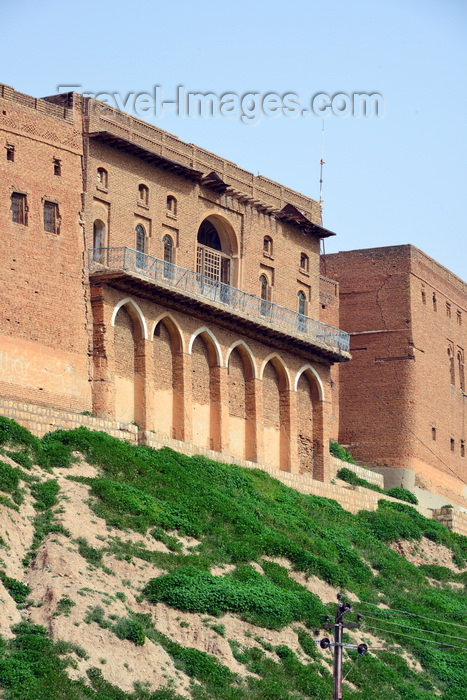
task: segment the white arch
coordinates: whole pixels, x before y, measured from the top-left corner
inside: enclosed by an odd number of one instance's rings
[[[305,371],[309,370],[313,376],[316,382],[318,388],[319,400],[322,401],[324,400],[324,388],[320,377],[317,371],[310,365],[308,364],[301,367],[296,376],[294,384],[294,391],[297,391],[298,387],[298,383],[301,376]]]
[[[114,326],[116,317],[118,312],[122,306],[128,305],[132,307],[138,317],[141,325],[142,331],[143,339],[148,340],[148,331],[146,322],[142,312],[138,305],[130,298],[128,297],[118,302],[114,309],[111,320],[111,325]]]
[[[156,319],[152,327],[150,337],[153,341],[154,337],[155,330],[158,324],[168,318],[176,329],[179,335],[180,344],[182,349],[182,353],[186,352],[185,351],[185,340],[181,329],[178,323],[175,319],[170,313],[166,312],[162,312]]]
[[[226,357],[226,366],[228,369],[229,359],[231,354],[234,349],[240,346],[245,350],[248,355],[250,359],[253,372],[253,379],[257,379],[257,369],[255,360],[253,354],[251,350],[243,340],[236,340],[230,347],[227,352]]]
[[[280,356],[276,353],[272,353],[266,357],[262,364],[260,375],[261,381],[263,378],[265,368],[269,361],[276,358],[284,371],[287,387],[286,385],[286,390],[290,390],[292,385],[289,372],[284,362]]]
[[[205,326],[195,331],[192,336],[190,340],[188,350],[188,354],[191,355],[192,351],[193,344],[197,336],[201,334],[207,334],[212,341],[216,352],[217,364],[219,367],[223,367],[222,360],[222,354],[220,346],[212,331]]]

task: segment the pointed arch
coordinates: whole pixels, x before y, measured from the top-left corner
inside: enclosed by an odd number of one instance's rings
[[[138,322],[142,338],[147,341],[148,337],[148,331],[146,321],[140,307],[130,297],[126,297],[117,303],[113,311],[111,319],[111,326],[115,326],[115,320],[118,312],[122,306],[126,306],[129,313],[133,320],[136,318]]]
[[[316,370],[310,364],[306,364],[299,369],[296,376],[294,384],[294,391],[297,391],[298,383],[302,374],[306,372],[313,376],[313,380],[316,384],[318,392],[318,397],[320,401],[324,401],[324,388],[320,377]]]
[[[234,349],[238,350],[243,358],[245,355],[245,358],[250,365],[251,375],[248,379],[257,379],[257,371],[256,364],[253,353],[246,343],[242,340],[236,340],[230,347],[227,351],[225,363],[227,368],[229,364],[229,359],[231,354]]]
[[[272,353],[267,356],[263,362],[260,373],[260,378],[263,379],[265,369],[269,361],[271,361],[275,368],[277,372],[280,379],[282,380],[280,389],[289,391],[292,385],[289,372],[284,362],[280,356],[276,353]]]
[[[208,348],[212,355],[210,359],[213,365],[216,366],[223,367],[222,360],[222,352],[218,341],[210,329],[204,326],[194,332],[190,340],[188,348],[188,354],[192,355],[193,343],[200,334],[205,341]]]
[[[168,328],[174,342],[176,351],[180,353],[185,353],[185,346],[184,337],[180,326],[171,313],[163,312],[155,319],[150,336],[150,340],[154,340],[154,336],[156,329],[160,322],[163,322]]]

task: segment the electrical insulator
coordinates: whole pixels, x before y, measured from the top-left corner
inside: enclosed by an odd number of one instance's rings
[[[328,649],[330,646],[330,642],[329,638],[322,638],[320,642],[320,647],[323,649]]]
[[[367,653],[368,649],[368,648],[367,644],[363,643],[361,643],[357,648],[358,653],[362,656]]]

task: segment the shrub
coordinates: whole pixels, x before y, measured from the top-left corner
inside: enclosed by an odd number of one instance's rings
[[[418,500],[415,494],[408,490],[404,488],[400,487],[394,487],[384,491],[385,494],[394,498],[405,501],[414,505],[418,505]]]
[[[36,501],[35,508],[38,510],[47,510],[58,503],[57,496],[60,488],[56,480],[50,480],[32,485],[31,492]]]
[[[5,492],[10,493],[14,492],[17,488],[19,484],[20,475],[19,474],[19,470],[4,462],[0,460],[0,490]]]
[[[331,440],[329,448],[332,455],[337,458],[341,460],[349,463],[356,464],[355,460],[349,452],[341,445],[336,441]]]
[[[4,571],[0,571],[0,578],[4,586],[9,592],[11,596],[15,601],[16,603],[20,604],[24,603],[26,599],[30,592],[30,587],[13,578],[7,577]]]

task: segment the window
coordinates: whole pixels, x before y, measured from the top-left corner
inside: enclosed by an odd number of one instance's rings
[[[265,236],[263,240],[263,253],[265,256],[272,257],[273,253],[273,242],[271,237],[267,236]]]
[[[138,187],[138,203],[144,206],[148,206],[149,196],[149,190],[147,186],[141,183]]]
[[[11,194],[11,207],[10,205],[12,221],[19,224],[27,225],[27,200],[25,194],[15,192]]]
[[[104,251],[106,239],[106,227],[104,223],[100,220],[95,220],[93,226],[93,259],[95,262],[102,263],[104,262]]]
[[[169,195],[166,202],[167,212],[175,216],[177,215],[177,201],[175,197],[170,195]]]
[[[436,441],[436,436],[437,430],[436,432],[436,427],[432,427],[431,429],[432,435],[432,440],[435,441]]]
[[[448,302],[446,302],[446,314],[448,318],[451,318],[451,304]]]
[[[426,293],[424,289],[421,290],[422,302],[425,306],[426,304]]]
[[[61,176],[61,161],[58,159],[54,158],[53,162],[54,168],[54,175],[59,176]]]
[[[451,438],[450,441],[450,446],[451,452],[454,452],[455,450],[455,442],[454,438]]]
[[[103,168],[101,167],[97,169],[97,184],[99,187],[107,189],[108,185],[108,172]]]
[[[432,300],[433,305],[433,309],[436,313],[437,309],[437,302],[436,293],[433,293]]]
[[[6,148],[6,157],[7,161],[14,162],[15,158],[15,149],[14,145],[7,145]]]
[[[455,385],[455,368],[454,353],[452,348],[448,346],[447,354],[448,352],[449,361],[450,377],[450,381],[451,385]]]
[[[271,307],[270,299],[271,295],[271,290],[268,279],[266,275],[262,274],[259,279],[260,285],[260,294],[261,298],[260,309],[260,314],[265,315],[270,311]]]
[[[459,377],[460,388],[463,392],[465,389],[464,365],[464,360],[463,353],[460,349],[457,354],[458,369]]]
[[[59,233],[59,224],[58,205],[53,202],[44,201],[43,211],[44,231],[52,233]]]
[[[306,296],[304,292],[300,290],[297,295],[298,299],[298,312],[299,316],[298,325],[298,330],[301,332],[305,332],[306,328],[306,321],[305,317],[306,313]]]
[[[144,227],[140,224],[138,224],[135,229],[136,235],[136,266],[140,268],[144,268],[144,257],[146,245],[146,236]]]
[[[308,273],[309,271],[309,258],[307,254],[301,252],[300,257],[300,271]]]
[[[214,282],[219,282],[230,285],[230,256],[224,253],[223,254],[221,240],[217,228],[207,219],[202,222],[198,231],[197,266],[197,271]]]
[[[461,457],[465,457],[465,442],[466,441],[462,440],[460,442],[460,455]]]
[[[164,276],[167,278],[173,278],[173,241],[169,235],[165,235],[162,240],[164,252]]]
[[[457,315],[456,313],[457,319],[457,325],[461,326],[462,324],[462,314],[460,310],[457,310]]]

